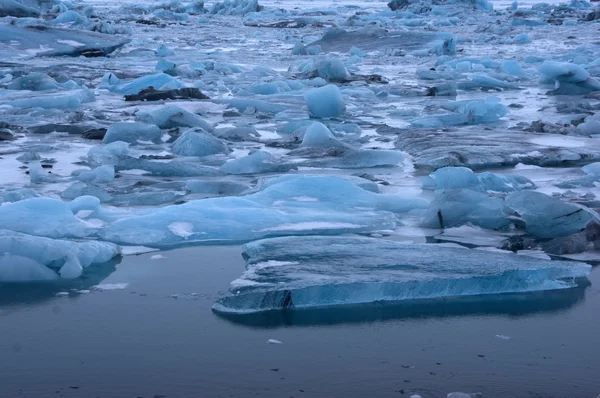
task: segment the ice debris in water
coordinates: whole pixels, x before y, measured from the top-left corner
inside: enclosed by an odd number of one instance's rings
[[[228,154],[230,151],[226,144],[222,141],[201,129],[188,129],[173,143],[171,150],[176,154],[183,156],[199,156],[199,157],[217,154]]]
[[[342,178],[325,176],[305,176],[285,175],[265,182],[262,190],[246,196],[214,198],[190,201],[184,204],[159,208],[149,213],[141,212],[123,216],[108,225],[98,233],[102,239],[121,244],[161,247],[183,243],[221,241],[246,241],[271,236],[323,233],[334,234],[380,230],[393,228],[396,223],[394,214],[425,208],[428,201],[418,198],[408,198],[369,192]],[[185,229],[172,227],[182,220],[187,220]],[[298,199],[306,197],[315,198],[309,201]]]
[[[445,167],[437,170],[424,179],[424,187],[430,187],[436,189],[467,189],[477,191],[483,191],[508,192],[535,188],[535,184],[530,180],[519,175],[501,174],[489,172],[484,172],[477,174],[470,169],[465,167]]]
[[[553,238],[570,235],[582,231],[592,220],[599,221],[599,215],[589,209],[579,205],[571,203],[567,203],[539,192],[527,191],[521,191],[510,194],[506,199],[506,205],[520,217],[525,224],[525,230],[529,233],[537,237],[544,238]]]
[[[316,117],[323,118],[336,117],[341,115],[345,110],[345,103],[339,88],[332,84],[330,84],[325,86],[308,90],[304,95],[309,111]]]
[[[569,95],[587,94],[593,91],[600,91],[600,82],[589,75],[589,72],[579,65],[571,63],[551,61],[544,61],[539,68],[539,70],[545,80],[555,84],[555,89],[551,91],[552,94]]]
[[[108,128],[102,142],[107,144],[118,141],[127,142],[131,144],[135,144],[139,141],[149,141],[155,143],[161,143],[162,132],[157,126],[143,123],[124,123],[115,123]]]
[[[485,123],[492,123],[497,121],[508,113],[508,108],[500,103],[499,97],[489,97],[484,100],[467,100],[442,103],[438,106],[445,110],[451,111],[453,113],[427,117],[414,120],[410,123],[415,127],[440,128],[450,126],[455,126]]]
[[[178,127],[198,127],[203,129],[208,132],[213,132],[214,128],[210,123],[196,115],[181,108],[176,106],[165,106],[165,107],[150,111],[139,111],[136,115],[139,120],[145,123],[153,124],[162,129],[166,129]]]
[[[0,282],[27,282],[56,280],[61,278],[70,279],[79,277],[85,268],[103,264],[118,256],[120,252],[118,246],[107,242],[91,241],[76,242],[39,237],[6,230],[0,230],[0,269]]]
[[[327,306],[449,297],[513,293],[572,288],[578,286],[576,278],[585,278],[592,268],[584,263],[542,260],[531,257],[433,245],[409,244],[379,239],[346,236],[341,237],[311,236],[307,237],[285,237],[255,241],[244,245],[244,256],[248,265],[242,276],[231,283],[231,295],[218,300],[213,307],[216,312],[237,313],[249,313],[276,310],[296,310]]]

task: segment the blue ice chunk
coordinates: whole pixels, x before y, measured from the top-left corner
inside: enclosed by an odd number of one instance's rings
[[[52,174],[46,171],[41,165],[40,161],[32,161],[28,163],[29,169],[29,174],[31,183],[36,184],[56,182],[61,179],[59,176]]]
[[[97,198],[102,202],[108,202],[112,200],[112,196],[108,194],[105,190],[98,186],[94,185],[89,185],[83,182],[75,182],[66,189],[60,195],[62,199],[68,200],[72,200],[82,196],[93,196]]]
[[[156,125],[141,123],[131,123],[119,122],[111,125],[107,130],[102,142],[106,144],[118,141],[126,142],[131,144],[135,144],[139,141],[150,141],[157,144],[161,142],[162,132]]]
[[[50,94],[34,97],[17,99],[5,102],[9,105],[18,108],[31,108],[54,109],[72,109],[81,108],[83,104],[95,101],[95,95],[91,90],[85,89],[65,93],[55,94]]]
[[[433,182],[435,189],[441,189],[445,190],[450,189],[474,189],[478,188],[480,183],[477,175],[471,169],[464,167],[445,167],[437,170],[429,175]]]
[[[501,70],[506,73],[516,76],[525,76],[525,72],[521,66],[517,61],[511,60],[507,60],[502,62],[501,66]]]
[[[291,91],[289,84],[283,81],[276,81],[274,82],[258,84],[248,89],[251,93],[263,95],[270,95],[285,92]]]
[[[500,103],[498,97],[489,97],[484,100],[469,100],[449,102],[439,105],[445,109],[454,112],[450,114],[427,117],[411,121],[411,125],[415,127],[438,128],[453,126],[486,123],[492,123],[497,121],[508,113],[508,108]]]
[[[0,278],[0,282],[16,282],[20,283],[29,282],[49,281],[63,278],[70,279],[80,277],[83,269],[106,263],[121,254],[118,246],[108,242],[90,241],[77,242],[39,237],[6,230],[0,230]]]
[[[289,135],[304,127],[309,126],[313,124],[313,121],[309,120],[299,120],[295,121],[292,121],[287,123],[282,126],[277,128],[277,132],[280,134],[285,135]]]
[[[307,46],[306,49],[308,55],[316,55],[320,54],[321,50],[321,46],[319,45],[313,45],[311,46]]]
[[[277,159],[270,153],[263,151],[257,151],[247,156],[229,161],[221,166],[221,170],[229,174],[241,175],[246,174],[277,173],[282,173],[296,168],[297,167],[291,164],[287,164],[279,159]]]
[[[217,154],[228,154],[230,151],[226,144],[222,141],[201,129],[189,129],[184,132],[173,144],[171,149],[173,153],[182,156],[199,156],[199,157]]]
[[[210,123],[196,115],[176,106],[167,106],[151,111],[141,111],[136,113],[136,117],[141,121],[145,123],[153,124],[162,129],[168,129],[178,127],[198,127],[208,132],[213,132],[214,128]]]
[[[89,163],[94,167],[98,167],[106,164],[109,165],[114,165],[118,164],[120,160],[129,156],[130,154],[129,144],[125,142],[119,141],[105,145],[92,147],[87,154]]]
[[[115,175],[115,170],[113,165],[104,165],[93,169],[89,171],[84,171],[75,176],[75,180],[76,179],[83,182],[102,183],[109,183],[114,181]]]
[[[168,87],[169,88],[184,88],[183,84],[173,77],[164,73],[159,73],[150,75],[143,76],[127,83],[121,83],[115,86],[108,87],[110,91],[126,95],[138,94],[142,90],[149,87],[153,87],[158,90]]]
[[[38,7],[34,8],[29,5],[25,4],[21,1],[17,0],[0,0],[0,17],[13,16],[19,18],[36,18],[40,16],[40,11]]]
[[[341,94],[341,92],[337,86],[331,84],[326,86],[308,90],[304,95],[305,100],[312,115],[319,118],[326,118],[339,116],[345,112],[345,104]]]
[[[68,10],[61,13],[53,20],[50,22],[54,25],[70,23],[77,24],[85,23],[88,19],[73,10]]]
[[[95,231],[90,225],[75,217],[68,204],[60,200],[44,197],[35,198],[27,199],[4,205],[0,207],[0,224],[2,228],[34,235],[55,238],[78,238],[87,236]]]
[[[319,76],[328,81],[337,82],[343,82],[348,81],[350,77],[350,73],[349,73],[341,59],[337,58],[327,58],[316,61],[312,66],[312,70],[316,71],[318,77]]]
[[[513,43],[518,44],[520,44],[531,43],[531,39],[529,37],[526,33],[522,33],[514,37],[513,42]]]
[[[516,191],[523,189],[531,189],[535,188],[535,184],[530,180],[525,177],[514,175],[500,174],[488,172],[477,174],[470,169],[465,167],[444,167],[437,170],[429,175],[429,180],[425,179],[424,184],[424,188],[443,189],[467,189],[477,191],[509,192]]]
[[[513,11],[516,11],[517,10],[519,5],[518,1],[514,1],[511,5],[510,9]]]
[[[161,44],[155,52],[157,56],[161,57],[165,57],[169,56],[174,55],[174,53],[169,47],[164,44]]]
[[[584,134],[592,136],[599,135],[600,133],[600,112],[598,112],[593,115],[586,117],[583,123],[582,123],[577,126],[577,130]]]
[[[554,81],[558,86],[555,90],[551,91],[552,94],[567,95],[573,95],[586,94],[593,91],[600,91],[600,82],[590,76],[588,72],[580,66],[576,64],[552,61],[544,61],[539,68],[540,72],[545,79]]]
[[[54,90],[58,90],[63,87],[53,79],[44,73],[36,72],[15,79],[6,87],[10,90],[24,90],[37,91]]]
[[[359,48],[355,46],[353,46],[350,50],[350,54],[353,55],[360,57],[362,57],[366,56],[366,53]]]
[[[296,41],[292,50],[292,55],[308,55],[306,48],[302,43],[301,41]]]
[[[157,63],[155,67],[155,70],[166,73],[166,74],[173,75],[176,73],[176,69],[177,65],[173,62],[167,60],[163,58],[160,58]]]
[[[582,169],[586,174],[591,176],[600,177],[600,162],[595,162],[582,167]]]
[[[245,15],[249,13],[261,11],[262,7],[258,4],[258,0],[223,0],[225,1],[214,3],[209,12],[212,14],[221,15]]]
[[[15,202],[20,201],[26,199],[38,197],[40,196],[35,190],[28,188],[23,188],[21,189],[17,189],[4,192],[0,195],[0,204],[10,202]]]
[[[187,177],[210,176],[216,176],[223,175],[223,173],[214,168],[189,162],[176,160],[168,162],[148,161],[150,160],[131,158],[127,158],[118,161],[117,165],[115,165],[115,170],[132,170],[134,169],[147,171],[148,175],[166,177]]]
[[[504,210],[504,199],[496,197],[491,197],[484,193],[478,192],[468,189],[457,189],[455,190],[445,190],[436,192],[435,198],[431,203],[423,218],[421,225],[426,228],[445,228],[461,226],[468,223],[488,229],[501,229],[510,226],[510,221],[505,217]]]
[[[321,123],[315,122],[307,128],[302,141],[301,146],[306,147],[319,147],[323,148],[340,147],[346,146],[333,136],[333,135],[327,127]]]
[[[506,205],[520,217],[525,224],[525,230],[529,233],[539,238],[553,238],[570,235],[584,230],[591,220],[599,221],[598,215],[589,209],[579,205],[564,202],[556,198],[551,197],[539,192],[529,191],[521,191],[510,194],[506,199]]]
[[[484,73],[474,73],[471,77],[471,82],[463,83],[459,83],[457,87],[465,89],[470,88],[469,86],[473,86],[487,88],[515,89],[519,89],[517,85],[513,83],[503,81],[492,77]]]
[[[332,237],[326,236],[307,236],[303,237],[282,237],[250,242],[243,247],[246,269],[242,276],[231,283],[230,294],[217,300],[213,306],[213,311],[232,314],[246,314],[267,311],[291,311],[332,306],[443,298],[450,300],[455,297],[503,294],[576,288],[579,280],[589,275],[592,266],[578,262],[552,261],[513,254],[495,253],[478,250],[426,244],[407,244],[388,240],[351,236]]]
[[[510,175],[487,172],[483,172],[477,175],[483,189],[487,191],[502,192],[510,192],[525,189],[531,189],[535,188],[535,184],[532,181],[525,177],[517,175]]]
[[[363,232],[393,228],[396,224],[395,217],[390,211],[405,211],[426,206],[426,201],[419,198],[404,198],[393,195],[383,195],[369,192],[342,178],[329,176],[308,176],[286,175],[266,182],[262,190],[256,193],[241,197],[224,197],[189,201],[185,204],[160,208],[148,213],[135,213],[129,217],[122,217],[99,232],[102,239],[116,243],[142,245],[157,247],[197,242],[247,241],[269,236],[316,234],[340,234],[352,232]]]
[[[584,9],[593,8],[593,5],[589,2],[585,0],[571,0],[569,4],[569,7],[579,9]]]

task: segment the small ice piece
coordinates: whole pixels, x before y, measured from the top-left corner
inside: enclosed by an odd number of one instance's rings
[[[270,339],[266,342],[269,344],[284,344],[280,341],[275,339]]]
[[[345,112],[345,104],[339,88],[334,85],[330,84],[325,86],[308,90],[304,95],[305,100],[310,111],[315,117],[323,118],[336,117]]]
[[[164,259],[165,257],[165,256],[158,254],[154,255],[153,254],[150,258],[150,260],[155,260]]]
[[[302,147],[319,147],[323,148],[340,147],[345,147],[338,139],[336,139],[327,127],[321,123],[315,122],[307,128],[302,141]]]
[[[109,86],[107,87],[101,86],[101,88],[107,88],[111,91],[126,95],[138,94],[142,90],[149,87],[154,87],[156,90],[167,89],[184,88],[183,84],[173,77],[164,73],[160,73],[143,76],[127,83],[121,83],[114,86]]]
[[[259,5],[258,0],[225,0],[223,1],[214,3],[212,7],[209,12],[212,14],[221,15],[245,15],[249,13],[256,12],[260,11],[263,8]]]
[[[150,141],[157,144],[161,142],[162,132],[156,125],[141,123],[127,123],[119,122],[111,125],[107,130],[102,142],[106,144],[119,141],[134,144],[140,141]]]
[[[171,150],[176,154],[182,156],[196,156],[200,157],[218,154],[226,154],[230,152],[230,150],[225,143],[203,130],[197,128],[187,130],[173,143]]]
[[[60,292],[56,293],[56,296],[68,296],[69,294],[69,292]]]
[[[0,230],[0,277],[0,281],[7,282],[27,282],[53,280],[63,277],[68,279],[79,277],[83,269],[98,264],[102,264],[119,255],[119,248],[115,245],[110,243],[97,241],[89,241],[77,242],[39,237],[6,230]]]
[[[139,111],[136,115],[139,120],[146,123],[153,124],[162,129],[168,129],[178,127],[198,127],[210,133],[214,132],[214,127],[204,119],[181,108],[176,106],[165,106],[165,107],[150,111]]]
[[[92,288],[96,290],[106,291],[117,290],[122,290],[126,288],[130,284],[128,283],[107,283],[105,284],[101,284],[93,286]]]
[[[483,395],[480,393],[470,393],[456,392],[452,392],[447,395],[447,398],[483,398]]]
[[[193,235],[194,235],[193,228],[194,228],[193,224],[186,222],[173,222],[168,225],[168,229],[175,235],[176,235],[185,239]]]
[[[495,337],[500,339],[503,340],[510,340],[511,338],[511,337],[504,335],[495,335]]]
[[[113,165],[103,165],[92,170],[79,173],[75,178],[80,181],[86,182],[99,183],[109,183],[114,181],[115,175],[115,170]]]
[[[350,74],[346,68],[343,62],[338,58],[329,58],[316,61],[312,67],[316,72],[318,76],[328,81],[333,82],[347,82],[350,78]]]

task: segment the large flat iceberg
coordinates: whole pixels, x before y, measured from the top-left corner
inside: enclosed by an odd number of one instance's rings
[[[453,247],[408,244],[378,239],[346,236],[340,237],[286,237],[262,240],[249,243],[244,246],[244,256],[247,262],[246,270],[240,278],[231,283],[231,295],[217,300],[212,309],[218,312],[241,314],[277,310],[305,309],[328,306],[450,297],[471,296],[567,289],[578,286],[577,278],[585,278],[592,267],[584,263],[542,260],[538,258]]]

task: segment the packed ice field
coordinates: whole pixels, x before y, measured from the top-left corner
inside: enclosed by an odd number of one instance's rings
[[[0,287],[57,284],[73,295],[72,283],[101,274],[122,256],[199,244],[242,244],[246,270],[214,304],[215,312],[234,314],[300,310],[325,306],[517,293],[585,287],[592,264],[600,259],[599,245],[600,127],[600,8],[583,0],[563,4],[443,0],[396,0],[385,2],[258,2],[254,0],[144,2],[0,0]]]

